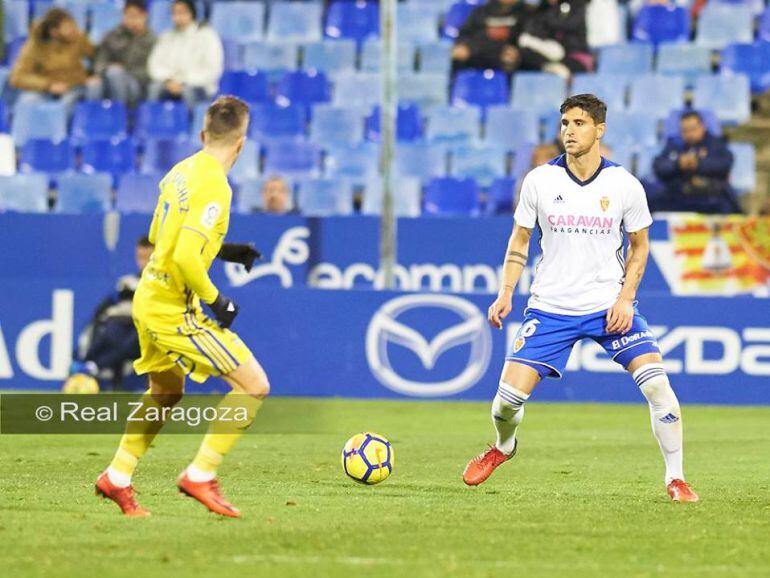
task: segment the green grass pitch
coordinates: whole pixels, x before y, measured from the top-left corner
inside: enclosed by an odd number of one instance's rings
[[[244,513],[241,520],[218,519],[175,491],[174,479],[196,451],[200,436],[160,434],[134,478],[141,503],[154,513],[150,519],[124,519],[115,506],[93,496],[93,481],[113,455],[118,436],[0,436],[0,575],[10,577],[201,577],[205,576],[288,577],[442,577],[635,576],[716,577],[770,576],[770,408],[685,407],[686,471],[702,502],[688,505],[670,503],[662,487],[662,458],[650,432],[647,405],[580,405],[530,403],[520,435],[520,453],[478,488],[465,488],[460,477],[465,464],[493,438],[487,403],[350,401],[271,398],[253,428],[228,457],[220,473],[225,492]],[[338,453],[350,434],[369,429],[389,437],[397,453],[394,474],[380,486],[364,487],[344,477]]]

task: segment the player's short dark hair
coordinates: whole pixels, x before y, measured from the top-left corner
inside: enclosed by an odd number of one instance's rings
[[[568,97],[562,104],[560,108],[560,113],[563,114],[568,110],[574,108],[579,108],[584,111],[594,120],[595,124],[606,123],[607,105],[600,99],[592,94],[579,94]]]
[[[242,136],[246,122],[249,116],[249,106],[242,100],[233,96],[219,96],[207,109],[204,121],[204,131],[209,139],[216,141],[223,141],[234,140]]]
[[[141,11],[146,13],[148,11],[147,4],[145,0],[126,0],[123,9],[124,11],[129,8],[135,8]]]
[[[700,113],[695,110],[685,110],[680,116],[680,122],[692,118],[696,119],[702,123],[703,119]]]
[[[150,242],[148,235],[142,235],[137,241],[137,247],[140,247],[151,248],[155,246]]]

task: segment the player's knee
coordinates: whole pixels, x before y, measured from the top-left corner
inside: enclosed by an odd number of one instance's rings
[[[270,384],[267,378],[265,376],[264,378],[260,378],[253,381],[247,386],[246,391],[247,394],[255,398],[260,400],[265,398],[269,395],[270,391]]]
[[[151,393],[153,400],[159,405],[163,407],[174,407],[183,397],[183,392],[172,392],[160,390],[153,390]]]
[[[495,418],[508,419],[521,410],[528,399],[529,395],[509,384],[501,380],[499,384],[498,390],[493,402],[493,415]]]
[[[643,365],[633,373],[633,377],[638,386],[645,397],[655,410],[673,414],[679,416],[680,409],[677,397],[671,386],[662,364],[651,363]]]

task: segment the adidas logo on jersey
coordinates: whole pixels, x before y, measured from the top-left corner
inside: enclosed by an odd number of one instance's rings
[[[560,194],[554,199],[554,203],[561,204],[565,202],[561,194]]]

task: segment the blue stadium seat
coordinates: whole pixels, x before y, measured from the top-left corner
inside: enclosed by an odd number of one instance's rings
[[[421,183],[418,178],[410,177],[400,177],[393,184],[393,206],[394,214],[398,217],[419,217],[421,212]],[[380,215],[382,211],[382,182],[379,178],[366,182],[362,206],[362,213],[368,215]]]
[[[26,38],[29,33],[29,10],[27,0],[4,0],[3,6],[4,10],[4,42],[10,42],[18,38]]]
[[[770,7],[767,7],[762,13],[759,19],[758,24],[757,38],[759,41],[770,42]]]
[[[186,136],[174,139],[159,139],[151,138],[146,141],[140,167],[140,171],[145,174],[162,173],[166,173],[175,165],[187,157],[201,149],[201,142],[196,138],[191,138]]]
[[[294,104],[308,106],[316,103],[327,102],[331,100],[331,88],[325,73],[313,70],[288,72],[281,78],[276,91],[276,102],[280,105],[287,105]]]
[[[728,5],[712,2],[708,2],[700,12],[695,43],[715,49],[720,49],[732,43],[749,43],[753,41],[753,16],[751,7],[744,5]]]
[[[4,100],[0,100],[0,133],[8,133],[9,129],[8,120],[9,113],[8,108]],[[2,94],[2,84],[0,84],[0,94]]]
[[[20,212],[43,213],[48,212],[48,190],[49,180],[46,175],[34,174],[19,174],[7,176],[0,176],[0,211],[15,211]]]
[[[58,190],[55,210],[59,213],[75,213],[79,214],[90,213],[103,213],[111,209],[112,183],[112,178],[109,174],[103,173],[86,174],[80,173],[70,173],[62,176],[58,181]]]
[[[733,75],[724,75],[702,76],[697,79],[694,90],[693,105],[696,109],[708,109],[714,111],[721,122],[728,124],[741,124],[748,121],[751,115],[751,91],[749,78],[741,73]]]
[[[621,146],[619,147],[609,148],[609,154],[602,154],[607,158],[613,162],[625,168],[630,172],[633,172],[633,163],[634,151],[630,148]]]
[[[448,78],[446,75],[434,73],[420,73],[416,74],[400,74],[397,80],[397,92],[400,100],[413,102],[417,104],[423,112],[428,112],[433,108],[443,106],[447,104],[447,90]]]
[[[64,139],[67,135],[67,112],[63,103],[56,101],[47,101],[45,102],[20,102],[15,105],[11,128],[11,134],[17,146],[22,146],[28,139],[45,139],[57,141]]]
[[[415,177],[425,181],[434,177],[445,176],[447,172],[447,147],[418,141],[411,143],[398,143],[396,147],[393,166],[394,173],[400,177]]]
[[[690,111],[694,109],[683,109],[679,110],[672,110],[668,117],[664,120],[663,137],[664,139],[680,137],[680,120],[683,113]],[[722,136],[722,127],[719,119],[714,111],[706,109],[695,109],[701,117],[704,125],[711,134],[718,136]]]
[[[642,5],[636,15],[632,32],[632,38],[638,41],[649,42],[656,46],[662,42],[688,42],[690,35],[690,24],[689,7],[670,5]]]
[[[614,109],[616,110],[625,108],[626,92],[630,79],[628,76],[615,74],[574,74],[572,81],[572,87],[570,93],[572,95],[589,93],[594,94],[603,100],[609,109]]]
[[[267,28],[267,40],[281,42],[313,42],[320,41],[322,37],[322,17],[323,5],[319,3],[295,2],[276,2],[271,4],[269,21]]]
[[[650,73],[652,69],[653,53],[653,45],[641,43],[631,43],[606,46],[600,47],[598,53],[598,73],[603,74],[618,74],[628,76]]]
[[[514,196],[516,192],[516,179],[513,177],[501,177],[495,179],[488,188],[487,198],[485,208],[485,213],[490,215],[497,214],[512,214],[514,209],[513,204]]]
[[[629,110],[636,112],[645,112],[655,119],[659,120],[667,117],[671,109],[681,109],[684,105],[685,84],[683,77],[658,75],[643,75],[632,80],[630,90]]]
[[[419,70],[423,73],[439,73],[443,75],[447,75],[451,68],[452,62],[451,58],[452,44],[447,42],[436,43],[423,45],[419,47]]]
[[[310,128],[310,141],[325,147],[355,145],[363,139],[363,118],[358,109],[340,107],[332,105],[320,104],[312,108],[312,122]]]
[[[298,61],[298,48],[295,44],[279,42],[253,42],[244,45],[242,55],[244,68],[251,70],[274,71],[296,70]]]
[[[504,106],[495,106],[487,109],[486,124],[484,143],[502,150],[511,151],[524,142],[535,143],[539,142],[539,130],[537,114],[533,111],[521,109],[515,109]]]
[[[381,78],[379,74],[375,73],[353,73],[340,75],[337,79],[335,85],[333,103],[338,106],[353,107],[361,109],[364,114],[368,113],[372,106],[376,105],[380,99]]]
[[[250,103],[263,102],[268,102],[271,98],[269,84],[267,75],[263,72],[259,71],[225,71],[220,80],[219,93],[237,96]],[[209,104],[204,104],[204,113]]]
[[[264,175],[278,175],[292,177],[312,177],[320,175],[320,152],[315,144],[297,141],[276,141],[266,146],[266,156],[264,166]]]
[[[163,139],[172,139],[186,135],[189,130],[189,112],[187,107],[183,102],[175,101],[151,101],[142,103],[137,107],[136,116],[135,137],[142,139],[150,138]]]
[[[227,2],[215,2],[212,6],[210,22],[222,39],[233,40],[242,43],[262,41],[265,17],[265,6],[262,2],[250,1],[229,1]]]
[[[376,72],[380,71],[381,43],[378,39],[372,38],[365,41],[362,48],[361,59],[361,70],[365,72]],[[413,71],[415,58],[415,48],[411,43],[403,42],[399,42],[397,48],[397,68],[399,72],[408,72]]]
[[[228,175],[232,181],[238,184],[249,180],[253,180],[259,178],[260,147],[255,141],[248,139],[244,143],[244,147],[239,157]]]
[[[363,186],[365,182],[376,177],[378,173],[379,163],[379,148],[377,144],[370,142],[363,142],[356,145],[344,147],[336,147],[328,150],[326,161],[326,173],[329,177],[346,179],[355,184]]]
[[[403,102],[398,104],[396,119],[396,137],[399,142],[405,142],[419,140],[422,136],[422,121],[419,108],[416,104]],[[366,138],[372,141],[379,142],[380,138],[381,128],[380,108],[377,104],[373,109],[371,113],[366,120]]]
[[[289,139],[300,140],[304,139],[306,116],[306,112],[302,106],[282,106],[267,103],[252,106],[251,119],[249,126],[249,137],[262,144],[275,140],[282,140]]]
[[[298,181],[298,203],[300,211],[304,215],[314,217],[320,217],[340,215],[350,215],[353,211],[353,189],[344,179],[310,179]]]
[[[112,174],[114,179],[118,179],[120,175],[134,171],[136,167],[136,146],[132,139],[115,139],[102,141],[90,140],[84,143],[82,149],[82,165],[81,170],[86,173],[105,172]]]
[[[164,173],[150,174],[141,174],[132,172],[122,176],[119,183],[116,196],[116,209],[122,213],[141,213],[150,214],[154,212],[158,201],[159,193],[159,183],[163,177]]]
[[[22,173],[37,172],[47,173],[51,176],[75,169],[75,149],[67,138],[59,141],[54,141],[38,139],[27,140],[21,149],[21,160],[18,167]]]
[[[257,212],[263,208],[262,188],[264,183],[263,179],[250,179],[237,183],[233,204],[237,213],[246,214]]]
[[[376,2],[355,1],[357,2],[337,1],[330,4],[328,8],[324,32],[329,38],[351,38],[359,42],[369,37],[379,35],[379,6]]]
[[[752,92],[759,95],[770,89],[770,43],[759,42],[754,44],[733,44],[723,49],[721,57],[721,72],[731,74],[745,74],[750,78]]]
[[[645,112],[621,111],[610,111],[607,118],[607,130],[603,139],[604,144],[612,148],[622,147],[636,151],[646,148],[658,145],[657,130],[657,123]]]
[[[534,152],[535,144],[533,143],[522,143],[515,149],[511,171],[511,175],[516,178],[523,178],[528,173],[531,168],[532,162],[532,157]]]
[[[567,88],[565,79],[555,74],[532,72],[524,72],[514,75],[512,91],[512,105],[516,108],[534,109],[543,112],[558,110],[566,95]]]
[[[734,157],[733,165],[730,172],[729,179],[730,185],[740,194],[744,194],[752,192],[756,189],[756,178],[757,173],[756,160],[756,153],[754,145],[748,142],[733,142],[728,145]]]
[[[476,108],[438,107],[428,113],[427,139],[433,143],[460,144],[471,144],[478,139],[481,117],[480,110]]]
[[[505,72],[492,70],[464,70],[457,73],[452,90],[452,106],[465,106],[472,105],[484,108],[493,105],[506,104],[509,99],[507,78]]]
[[[442,28],[442,37],[454,39],[458,38],[460,29],[470,15],[473,10],[477,7],[478,3],[474,2],[459,1],[451,5],[446,14]]]
[[[404,42],[416,44],[426,44],[438,41],[438,20],[435,14],[419,5],[415,5],[410,2],[408,3],[399,3],[397,6],[397,27],[399,39]]]
[[[355,41],[347,39],[312,43],[304,45],[303,62],[303,68],[321,70],[331,77],[355,71],[357,49]]]
[[[489,186],[495,178],[501,177],[506,175],[507,154],[505,150],[483,145],[471,146],[459,146],[452,149],[451,166],[451,176],[458,177],[469,177],[475,179],[478,184],[483,187]]]
[[[688,85],[692,85],[698,76],[711,74],[711,52],[709,48],[691,43],[663,43],[658,47],[657,66],[656,70],[660,74],[667,74],[684,76]]]
[[[122,18],[120,5],[118,3],[109,1],[104,1],[90,4],[90,13],[91,21],[89,33],[90,39],[94,42],[100,42],[106,34],[120,23]]]
[[[244,69],[242,50],[241,44],[231,40],[223,40],[222,44],[224,56],[224,71],[240,70]]]
[[[74,142],[80,143],[92,140],[109,140],[114,138],[123,139],[127,137],[127,111],[125,105],[118,101],[101,100],[103,101],[83,101],[76,104],[72,121],[71,136]]]
[[[157,35],[173,27],[172,14],[172,2],[168,0],[154,0],[148,4],[149,27]]]
[[[479,191],[477,183],[471,178],[440,177],[432,179],[426,186],[424,202],[424,213],[431,215],[454,216],[470,216],[478,214],[479,204]]]
[[[653,168],[654,159],[658,156],[663,149],[662,145],[658,145],[652,146],[643,147],[638,150],[635,174],[640,180],[652,181],[654,182],[658,180]]]

